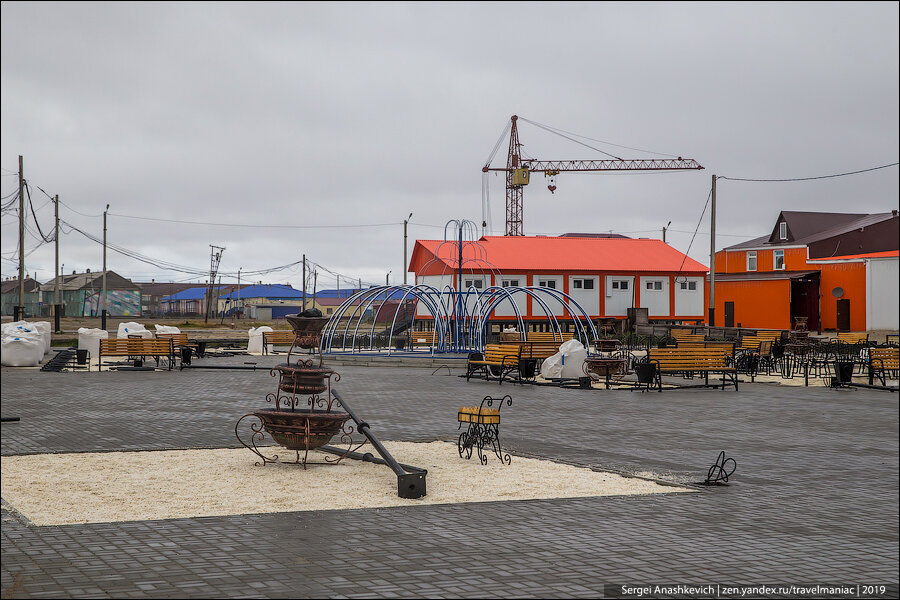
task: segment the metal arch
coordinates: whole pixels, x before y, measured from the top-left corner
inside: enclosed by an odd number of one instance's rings
[[[500,298],[492,298],[486,308],[481,310],[481,328],[482,338],[490,315],[500,303],[515,292],[521,291],[539,303],[549,321],[553,323],[554,329],[554,337],[558,337],[561,342],[561,330],[557,319],[546,302],[541,298],[539,293],[547,294],[559,301],[573,318],[573,322],[580,334],[578,338],[586,341],[586,347],[590,345],[591,338],[588,331],[581,322],[582,317],[587,323],[591,334],[595,340],[599,337],[594,326],[587,313],[576,300],[562,291],[551,288],[528,286],[526,287],[511,287],[498,289],[507,291],[507,295]],[[513,300],[509,300],[514,304],[514,309],[518,315],[520,314]],[[497,287],[491,287],[492,293],[496,293]]]
[[[490,296],[486,303],[481,304],[474,328],[478,331],[479,350],[484,348],[483,342],[488,318],[495,308],[504,301],[508,300],[512,306],[520,329],[523,333],[525,328],[519,308],[514,298],[514,293],[520,289],[516,287],[491,286],[483,292],[482,297],[486,296]]]
[[[404,294],[400,301],[395,312],[390,331],[393,332],[396,325],[396,322],[400,307],[404,304],[411,293],[412,293],[417,303],[413,309],[412,321],[410,324],[410,328],[415,320],[415,315],[420,299],[417,289],[418,285],[415,286],[397,286],[401,289],[405,289]],[[435,322],[435,333],[438,329],[437,322],[437,318],[433,311],[431,305],[430,307],[427,302],[425,304],[427,309],[432,312],[432,316]],[[388,344],[388,355],[392,354],[392,345]],[[434,347],[432,344],[432,357],[434,354]]]
[[[544,310],[545,315],[553,323],[555,330],[554,336],[556,332],[560,332],[560,327],[555,315],[550,311],[549,307],[539,295],[534,292],[531,286],[526,287],[516,286],[499,289],[506,291],[509,295],[513,294],[507,290],[521,291],[538,302]],[[481,327],[483,336],[490,315],[496,308],[498,303],[507,298],[492,300],[487,310],[482,312],[482,322]],[[517,305],[511,300],[514,305],[514,309],[518,315],[519,313]],[[517,321],[522,325],[523,333],[527,334],[524,330],[524,325],[520,319]]]
[[[580,324],[580,318],[569,308],[570,304],[575,306],[584,318],[590,328],[590,332],[595,340],[599,338],[595,328],[588,314],[578,302],[568,294],[554,288],[537,288],[551,295],[556,295],[560,296],[565,307],[572,316],[575,324],[581,329],[584,334],[584,341],[590,343],[590,339],[587,334],[588,332]]]
[[[442,333],[448,316],[442,304],[434,300],[431,296],[440,293],[435,287],[425,284],[420,284],[413,286],[396,285],[392,286],[378,286],[361,291],[346,300],[337,310],[325,328],[327,335],[322,337],[328,341],[323,344],[323,348],[327,353],[333,351],[333,338],[338,329],[339,322],[347,312],[350,306],[355,306],[344,329],[344,341],[341,348],[346,349],[346,340],[350,333],[350,327],[356,319],[350,350],[351,354],[357,351],[357,340],[360,330],[361,320],[366,312],[383,293],[388,300],[394,290],[403,290],[404,294],[400,304],[412,295],[416,300],[416,309],[420,301],[431,314],[436,324],[436,330]],[[399,309],[399,305],[391,325],[391,331],[396,324],[396,319]],[[373,324],[375,316],[373,312]]]

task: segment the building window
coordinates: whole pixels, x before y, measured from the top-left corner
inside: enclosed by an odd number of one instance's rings
[[[625,280],[612,280],[612,289],[619,290],[627,290],[629,281]]]
[[[471,287],[475,287],[477,289],[482,289],[483,283],[481,279],[476,280],[472,280],[466,279],[468,280],[464,280],[464,287],[467,289]]]
[[[779,224],[779,239],[782,240],[786,240],[788,239],[787,232],[787,226],[786,222],[782,222],[780,223]]]
[[[691,281],[689,282],[680,282],[680,290],[696,291],[696,283],[695,281]]]
[[[333,308],[328,308],[327,307],[326,312],[327,315],[331,315],[333,312]]]
[[[589,290],[594,289],[594,279],[573,279],[573,287],[576,289],[582,289]]]
[[[662,290],[662,281],[647,281],[646,284],[646,289],[649,290]]]
[[[502,287],[518,287],[519,285],[519,280],[517,279],[514,279],[510,280],[503,280],[502,283]]]
[[[748,251],[746,257],[747,262],[746,271],[757,271],[757,255],[756,251]]]
[[[774,253],[774,267],[773,265],[774,270],[785,270],[784,255],[784,250],[775,250]]]
[[[554,280],[539,280],[538,285],[541,287],[547,287],[552,289],[556,289],[556,281]]]

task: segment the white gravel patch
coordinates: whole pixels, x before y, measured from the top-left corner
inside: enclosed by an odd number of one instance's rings
[[[255,467],[256,456],[246,449],[228,449],[3,456],[1,470],[3,499],[38,526],[302,511],[349,509],[495,501],[690,492],[695,490],[657,484],[652,481],[513,455],[511,465],[501,465],[493,454],[483,467],[474,453],[471,460],[460,459],[455,444],[444,442],[421,443],[384,442],[398,462],[428,469],[426,497],[410,501],[397,497],[397,477],[387,466],[347,459],[336,465],[309,465],[305,471],[301,466],[280,463]],[[294,452],[268,447],[285,459],[294,459]],[[310,453],[310,460],[322,461],[328,454]],[[360,451],[373,451],[368,445]]]

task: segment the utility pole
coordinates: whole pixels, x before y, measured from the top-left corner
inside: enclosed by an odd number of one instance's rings
[[[101,313],[101,329],[106,330],[107,326],[107,264],[106,260],[107,250],[107,214],[109,207],[108,203],[103,214],[103,256],[102,279]]]
[[[316,297],[317,275],[317,270],[313,270],[313,307],[311,308],[315,309],[316,301]]]
[[[671,225],[671,221],[669,221],[667,225],[668,226],[663,227],[662,230],[662,239],[663,243],[666,243],[666,234],[667,228]]]
[[[25,314],[24,249],[24,222],[25,211],[24,200],[25,196],[24,189],[23,162],[23,158],[20,154],[18,158],[19,164],[19,268],[18,272],[19,282],[19,298],[18,305],[14,310],[14,321],[24,319]]]
[[[711,202],[711,221],[710,262],[710,279],[709,302],[709,327],[715,327],[715,237],[716,215],[716,175],[712,174]]]
[[[304,312],[306,309],[306,261],[305,254],[302,254],[302,261],[303,263],[302,268],[302,308]]]
[[[237,294],[236,313],[239,309],[240,313],[242,319],[243,315],[243,310],[242,306],[238,309],[237,308],[240,304],[240,293],[241,289],[240,284],[240,277],[242,266],[238,271],[238,285]]]
[[[414,213],[411,212],[408,218],[404,220],[404,253],[403,276],[403,284],[407,286],[407,272],[408,268],[407,255],[407,226],[409,221]]]
[[[55,333],[61,333],[60,320],[61,316],[60,311],[61,307],[60,288],[60,273],[59,250],[59,199],[57,194],[54,201],[55,203],[55,231],[54,235],[55,247],[55,275],[54,280],[55,284],[54,313],[54,317]]]
[[[385,285],[387,286],[391,285],[389,283],[389,277],[392,272],[393,271],[389,271],[386,275],[386,281]]]
[[[226,248],[210,245],[211,251],[211,262],[209,282],[206,297],[205,323],[208,322],[210,308],[214,287],[215,289],[215,280],[222,254]]]

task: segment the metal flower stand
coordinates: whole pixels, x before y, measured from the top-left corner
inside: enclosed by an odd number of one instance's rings
[[[484,451],[486,447],[491,450],[501,462],[507,465],[511,463],[511,456],[502,452],[499,438],[500,416],[500,410],[504,404],[511,405],[513,400],[507,395],[499,399],[486,396],[478,407],[461,407],[458,412],[459,430],[466,424],[468,428],[459,435],[458,442],[458,449],[460,457],[470,459],[475,448],[482,465],[487,465],[488,458]],[[498,407],[492,408],[496,400]]]

